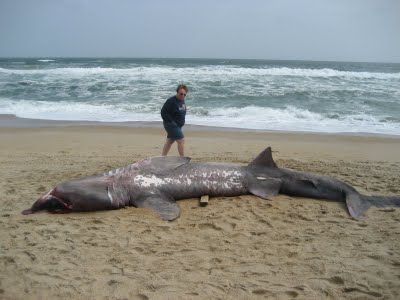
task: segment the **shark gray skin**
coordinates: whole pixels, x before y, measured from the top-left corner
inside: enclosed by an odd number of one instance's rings
[[[248,165],[213,163],[192,163],[188,157],[154,157],[148,158],[122,168],[98,175],[75,179],[61,183],[39,198],[30,209],[24,210],[22,214],[28,214],[44,211],[59,213],[116,209],[131,206],[143,208],[151,208],[165,220],[173,220],[180,216],[180,209],[175,200],[199,197],[206,194],[211,197],[226,196],[237,196],[251,194],[266,199],[277,194],[281,194],[345,202],[352,217],[358,219],[371,206],[381,207],[392,206],[400,207],[400,196],[368,196],[360,194],[351,186],[335,178],[287,169],[278,167],[273,160],[271,148],[267,148],[261,153]]]

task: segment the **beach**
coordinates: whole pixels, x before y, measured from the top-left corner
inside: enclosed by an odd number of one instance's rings
[[[62,214],[41,213],[24,216],[21,211],[30,207],[37,198],[60,182],[77,177],[92,175],[130,164],[146,157],[160,155],[165,136],[161,123],[114,124],[91,122],[58,122],[27,120],[4,115],[0,120],[0,206],[0,299],[297,299],[400,299],[400,208],[371,208],[361,220],[352,220],[343,203],[292,197],[281,195],[266,200],[253,196],[211,198],[207,207],[199,207],[199,199],[180,200],[181,216],[173,222],[163,221],[150,210],[131,207],[110,211]],[[298,133],[195,126],[185,126],[186,154],[194,161],[229,162],[247,164],[267,147],[271,146],[277,166],[336,177],[352,185],[363,194],[400,195],[400,136],[361,134]],[[170,155],[177,155],[177,147],[173,145]]]

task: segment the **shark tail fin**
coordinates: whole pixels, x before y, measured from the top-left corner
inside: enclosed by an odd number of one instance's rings
[[[359,219],[371,206],[378,207],[400,207],[400,196],[387,196],[373,195],[369,196],[363,195],[356,193],[346,196],[346,202],[350,215],[355,219]]]
[[[268,147],[255,158],[249,165],[250,166],[272,167],[277,168],[277,166],[272,157],[272,151],[271,147]]]

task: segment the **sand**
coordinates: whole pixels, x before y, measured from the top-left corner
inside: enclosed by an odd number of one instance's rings
[[[43,213],[25,216],[19,213],[29,207],[40,195],[62,181],[75,177],[95,174],[129,164],[145,157],[159,155],[164,141],[164,131],[158,123],[146,128],[142,126],[112,126],[105,124],[10,122],[4,119],[0,131],[0,299],[296,299],[400,299],[400,209],[372,208],[361,221],[352,220],[343,203],[282,196],[273,197],[270,201],[251,196],[211,198],[208,207],[200,207],[197,198],[180,201],[181,217],[173,222],[162,221],[152,211],[132,207],[113,211],[65,214]],[[363,193],[400,194],[400,138],[388,136],[352,135],[329,135],[220,129],[189,126],[186,130],[188,155],[195,161],[206,161],[247,163],[266,147],[271,146],[278,166],[333,176],[349,183]],[[171,155],[178,154],[174,145]]]

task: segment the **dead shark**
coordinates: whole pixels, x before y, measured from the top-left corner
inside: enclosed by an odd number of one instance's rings
[[[360,218],[370,206],[380,207],[393,206],[400,207],[400,196],[363,195],[350,185],[332,177],[303,172],[284,168],[279,168],[273,160],[270,146],[247,165],[191,162],[189,157],[153,157],[142,160],[128,166],[97,175],[75,179],[61,183],[43,195],[34,203],[30,209],[24,210],[22,214],[28,214],[44,211],[59,213],[116,209],[131,206],[142,208],[151,208],[165,220],[173,220],[180,216],[180,209],[176,200],[200,197],[207,194],[211,197],[228,196],[237,196],[249,194],[255,195],[264,199],[280,194],[345,202],[351,216],[356,219]]]

